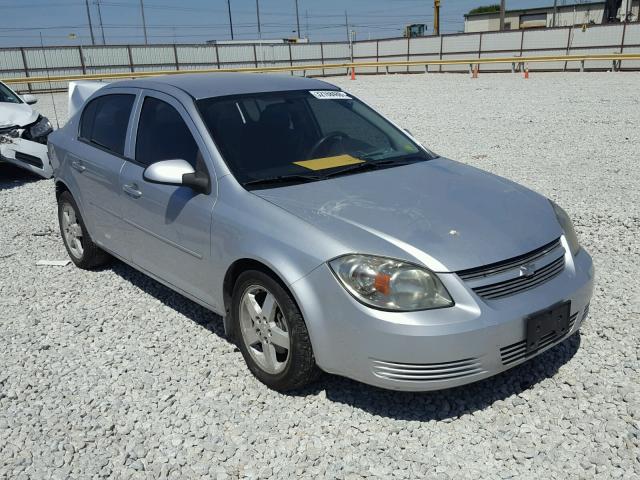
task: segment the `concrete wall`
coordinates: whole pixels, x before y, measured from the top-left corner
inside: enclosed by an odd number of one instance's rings
[[[352,56],[350,44],[343,42],[255,46],[251,44],[213,45],[202,44],[188,45],[144,45],[40,47],[0,49],[0,79],[5,79],[51,75],[59,76],[169,70],[191,70],[250,67],[312,65],[349,62]],[[459,34],[413,38],[397,38],[355,42],[353,46],[353,61],[361,62],[417,61],[514,57],[545,55],[552,56],[571,54],[622,53],[640,53],[640,22],[627,24],[591,25],[583,31],[581,27],[568,27]],[[366,67],[360,68],[360,73],[425,72],[424,64],[414,66]],[[530,70],[575,70],[581,66],[576,62],[556,61],[529,65]],[[65,82],[13,84],[13,85],[20,91],[32,91],[67,88]],[[347,69],[343,67],[309,71],[297,71],[292,74],[322,76],[347,74]],[[468,64],[454,65],[429,65],[428,72],[464,72],[469,70]],[[511,71],[512,65],[506,62],[480,66],[482,71]],[[611,69],[612,61],[586,61],[585,69]],[[624,60],[621,64],[621,69],[640,69],[640,61]]]

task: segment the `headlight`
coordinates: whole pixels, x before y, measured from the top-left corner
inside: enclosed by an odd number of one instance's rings
[[[570,218],[566,212],[558,205],[554,201],[549,200],[555,212],[557,218],[563,230],[568,244],[570,248],[571,253],[575,256],[580,250],[580,246],[579,241],[574,229],[573,224]]]
[[[47,117],[41,116],[39,120],[29,129],[29,133],[32,138],[37,138],[46,135],[52,131],[52,126]]]
[[[355,297],[363,303],[372,307],[385,310],[406,311],[421,310],[448,307],[454,304],[448,292],[435,274],[425,268],[397,260],[382,257],[354,254],[339,257],[329,262],[330,267],[343,286]]]

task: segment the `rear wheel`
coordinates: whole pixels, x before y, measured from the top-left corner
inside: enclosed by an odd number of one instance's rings
[[[283,391],[301,388],[316,379],[319,371],[316,365],[307,329],[300,311],[290,295],[277,280],[260,271],[247,271],[240,275],[235,285],[232,302],[233,324],[238,345],[250,370],[263,383],[274,390]]]
[[[71,194],[67,190],[58,197],[58,214],[60,230],[64,245],[71,259],[78,268],[91,269],[103,265],[109,261],[109,255],[98,247],[93,241],[88,233],[76,203]]]

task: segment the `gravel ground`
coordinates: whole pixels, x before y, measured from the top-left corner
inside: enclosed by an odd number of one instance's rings
[[[41,478],[294,478],[430,477],[435,478],[638,478],[640,474],[640,326],[640,167],[640,104],[638,97],[639,73],[536,74],[526,81],[518,75],[482,75],[475,81],[464,75],[397,75],[331,80],[382,110],[439,153],[516,180],[556,200],[572,215],[584,247],[593,255],[597,271],[597,284],[589,318],[580,333],[535,359],[489,380],[453,390],[420,395],[379,390],[326,374],[315,387],[294,396],[268,391],[249,374],[238,351],[223,338],[221,319],[120,263],[95,273],[68,267],[37,267],[36,260],[67,258],[57,228],[53,182],[38,180],[6,166],[0,166],[0,269],[0,479]],[[42,112],[52,117],[50,96],[39,97]],[[59,116],[66,116],[66,96],[56,95]]]

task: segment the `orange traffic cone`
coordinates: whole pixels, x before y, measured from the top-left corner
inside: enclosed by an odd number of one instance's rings
[[[356,80],[355,71],[355,67],[352,67],[351,70],[351,78],[349,79],[353,80]]]

